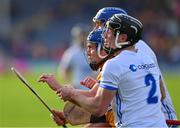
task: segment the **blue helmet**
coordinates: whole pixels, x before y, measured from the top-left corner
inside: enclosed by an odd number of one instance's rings
[[[103,30],[101,29],[96,29],[98,30],[91,31],[88,36],[87,39],[87,41],[93,43],[98,44],[102,44],[103,43],[103,39],[102,34]]]
[[[104,23],[105,22],[106,22],[115,14],[126,14],[128,13],[124,10],[120,8],[116,7],[106,7],[101,9],[97,12],[97,13],[95,17],[93,19],[94,23],[96,21],[100,21]]]

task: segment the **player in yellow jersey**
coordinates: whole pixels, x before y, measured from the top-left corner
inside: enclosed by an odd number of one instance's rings
[[[100,36],[98,37],[98,32],[96,32],[97,34],[94,34],[92,37],[92,32],[89,36],[89,39],[86,39],[90,42],[87,45],[87,55],[89,54],[89,63],[92,70],[101,70],[101,68],[107,59],[102,59],[104,58],[106,54],[105,53],[101,53],[105,55],[101,55],[99,51],[97,54],[96,47],[97,43],[101,43],[99,42],[102,41],[102,40]],[[108,20],[111,17],[115,14],[126,14],[128,13],[124,10],[120,8],[112,7],[107,7],[100,9],[97,13],[93,19],[94,24],[95,24],[93,29],[95,30],[100,28],[101,29],[103,28],[105,24]],[[84,93],[86,95],[93,96],[90,94],[95,94],[98,88],[97,86],[94,86],[98,79],[99,81],[101,77],[100,73],[97,78],[97,80],[92,79],[94,78],[88,77],[85,80],[81,81],[81,84],[89,88],[93,88],[90,91],[90,93],[87,93],[83,91],[81,92]],[[112,126],[113,128],[114,124],[114,118],[111,110],[109,110],[107,114],[106,112],[106,122]],[[99,123],[93,123],[93,122],[88,126],[91,127],[95,127],[100,126],[98,127],[103,127],[103,124]],[[57,111],[61,116],[63,115],[62,113]],[[89,52],[88,54],[88,50],[93,50]],[[56,123],[58,122],[54,119],[56,122]],[[56,112],[55,109],[54,112]],[[92,49],[95,48],[94,50]],[[94,41],[94,45],[93,43]]]
[[[87,39],[86,50],[86,52],[89,64],[89,65],[94,68],[91,69],[95,70],[99,70],[100,71],[99,75],[98,75],[96,80],[90,77],[87,77],[83,82],[82,80],[81,84],[89,88],[99,88],[94,86],[96,82],[99,82],[101,78],[101,69],[104,63],[100,62],[107,56],[106,52],[102,49],[103,38],[102,37],[102,29],[97,29],[93,31],[89,34],[89,35]],[[106,118],[106,123],[108,123],[109,127],[115,127],[114,122],[114,117],[113,115],[111,106],[110,106],[105,114]],[[91,123],[85,126],[92,127],[103,126],[102,123]]]
[[[127,14],[123,9],[114,7],[106,7],[99,10],[96,15],[93,19],[94,24],[95,23],[94,27],[94,31],[90,33],[87,39],[86,52],[87,50],[87,57],[89,61],[89,64],[92,70],[97,70],[101,71],[101,68],[103,65],[110,57],[105,58],[107,54],[102,50],[102,48],[101,44],[103,40],[101,35],[102,33],[102,29],[109,18],[115,14]],[[115,127],[114,122],[114,117],[110,106],[105,115],[99,118],[92,116],[92,122],[85,126],[87,127]],[[98,86],[94,86],[96,82],[98,82],[99,81],[101,77],[101,73],[100,72],[96,80],[95,81],[92,77],[88,77],[84,80],[80,82],[83,85],[92,89],[88,92],[84,91],[79,91],[82,93],[87,96],[93,96],[96,92],[98,88]],[[65,123],[66,122],[63,112],[53,110],[54,113],[59,116],[60,119],[55,119],[57,118],[53,117],[54,121],[59,125],[61,125]],[[39,81],[46,81],[47,83],[49,82],[44,79],[47,79],[48,75],[44,76],[41,76]],[[56,91],[58,87],[52,88],[51,86],[52,89]],[[48,76],[51,77],[51,76],[52,75]]]
[[[102,49],[102,41],[103,43],[102,34],[102,29],[98,29],[93,31],[92,31],[87,38],[86,50],[86,54],[88,59],[88,63],[92,66],[93,65],[94,67],[97,66],[97,70],[99,70],[100,72],[102,65],[103,67],[103,63],[99,65],[95,65],[100,63],[103,58],[107,56],[106,52],[103,50]],[[111,109],[111,107],[109,107],[106,114],[100,117],[97,117],[92,115],[90,121],[85,127],[114,127],[114,120],[113,115]],[[98,86],[95,86],[93,85],[101,79],[101,73],[100,73],[97,78],[97,80],[95,80],[90,77],[88,77],[84,80],[80,82],[83,85],[91,89],[89,90],[91,91],[78,90],[82,93],[87,96],[88,95],[89,97],[94,96],[98,88]],[[51,87],[53,81],[56,81],[53,77],[52,75],[45,75],[41,76],[39,81],[42,82],[47,82],[54,91],[55,91],[59,88],[58,83]],[[59,118],[55,117],[53,117],[54,121],[59,125],[63,125],[63,124],[67,123],[66,119],[63,112],[55,110],[53,110],[54,113],[59,116]],[[56,82],[53,82],[54,83]]]

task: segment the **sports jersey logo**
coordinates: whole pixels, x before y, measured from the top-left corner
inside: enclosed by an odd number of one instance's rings
[[[137,69],[136,65],[132,64],[129,66],[129,69],[133,72],[137,71]]]
[[[157,66],[153,63],[150,64],[146,64],[140,65],[135,66],[137,65],[131,64],[129,67],[129,69],[133,72],[137,71],[137,69],[142,70],[148,70]]]

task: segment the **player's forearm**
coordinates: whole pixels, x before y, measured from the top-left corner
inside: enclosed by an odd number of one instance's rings
[[[84,90],[77,90],[78,93],[80,93],[85,96],[90,97],[94,96],[95,95],[90,92],[92,91]]]
[[[98,85],[94,85],[93,88],[87,91],[88,90],[77,90],[78,92],[85,96],[90,97],[94,97],[96,94],[98,87]]]
[[[99,97],[89,97],[82,94],[78,92],[77,92],[73,93],[73,94],[70,99],[70,101],[83,108],[90,112],[90,113],[94,115],[99,116],[103,115],[102,112],[103,114],[101,107],[100,99],[97,98]]]
[[[108,99],[107,95],[106,94],[104,98],[103,94],[102,89],[100,89],[98,88],[96,95],[92,97],[86,96],[81,93],[76,89],[72,88],[74,87],[68,86],[64,86],[66,87],[60,88],[57,92],[58,96],[65,101],[69,101],[85,109],[94,115],[99,116],[103,115],[106,111],[108,106],[109,106],[109,100],[107,100],[108,102],[106,103],[106,99]]]

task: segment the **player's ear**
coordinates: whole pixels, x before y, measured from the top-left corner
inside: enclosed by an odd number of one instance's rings
[[[127,41],[127,34],[120,34],[119,38],[119,42],[123,42]]]

